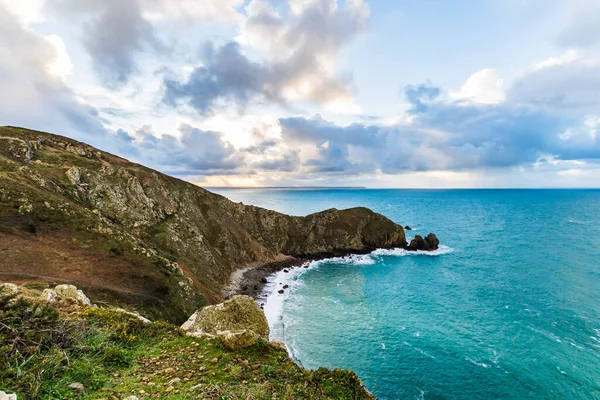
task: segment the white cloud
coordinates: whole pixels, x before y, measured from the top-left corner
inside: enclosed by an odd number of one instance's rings
[[[244,18],[237,10],[244,4],[245,0],[152,0],[144,0],[144,7],[149,18],[154,20],[158,20],[162,19],[166,16],[171,16],[191,22],[204,21],[212,21],[226,23],[239,23]]]
[[[45,20],[45,19],[42,13],[42,8],[44,0],[0,0],[0,7],[4,6],[7,9],[17,17],[22,25],[28,25],[32,23],[41,22]]]
[[[49,35],[44,37],[53,47],[55,52],[55,56],[52,61],[49,62],[47,68],[49,73],[54,76],[62,78],[65,78],[72,73],[73,69],[72,61],[67,52],[65,44],[61,37],[57,35]]]
[[[469,104],[483,104],[488,105],[501,103],[505,98],[505,93],[503,87],[503,80],[494,69],[489,68],[477,72],[471,75],[458,91],[450,93],[450,97],[456,100]]]

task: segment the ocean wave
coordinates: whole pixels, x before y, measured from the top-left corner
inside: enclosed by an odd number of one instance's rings
[[[583,225],[587,225],[592,223],[595,221],[581,221],[569,219],[565,219],[566,222],[574,224]]]
[[[400,248],[390,249],[378,249],[369,254],[372,256],[394,256],[398,257],[409,256],[438,256],[453,253],[454,249],[444,245],[440,245],[438,249],[433,251],[408,251],[404,249]]]
[[[465,356],[465,360],[470,362],[475,365],[485,368],[489,368],[491,366],[488,364],[483,362],[478,358],[472,358],[467,356],[466,358]]]

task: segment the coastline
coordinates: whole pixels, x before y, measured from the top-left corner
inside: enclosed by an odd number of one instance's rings
[[[297,268],[312,262],[337,257],[344,257],[354,255],[359,255],[370,254],[378,248],[369,248],[362,250],[350,250],[333,252],[321,253],[303,256],[292,256],[280,255],[278,260],[262,263],[259,262],[247,265],[243,268],[237,270],[232,273],[230,278],[230,282],[223,292],[226,299],[236,295],[246,295],[258,300],[263,298],[265,285],[268,283],[267,278],[283,270]]]

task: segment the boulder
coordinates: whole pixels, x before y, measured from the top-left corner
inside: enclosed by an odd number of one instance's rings
[[[408,250],[415,251],[431,251],[435,250],[439,248],[439,241],[435,234],[431,233],[425,238],[417,234],[414,239],[413,239],[408,247]]]
[[[285,344],[285,343],[282,342],[277,340],[274,340],[269,343],[271,346],[277,349],[286,351],[287,353],[287,348]]]
[[[180,327],[190,335],[196,335],[202,333],[213,335],[218,335],[219,330],[223,332],[228,331],[235,332],[245,330],[251,330],[261,338],[268,341],[269,331],[269,326],[264,313],[252,298],[247,296],[235,296],[223,303],[217,305],[204,307],[196,312]]]
[[[146,324],[151,322],[150,320],[146,318],[139,314],[140,313],[130,311],[120,308],[114,308],[114,312],[115,311],[130,315],[137,318],[141,321]]]
[[[262,338],[252,330],[245,329],[238,331],[217,331],[217,337],[225,346],[231,350],[236,350],[254,345]]]
[[[431,250],[437,250],[439,247],[439,240],[435,234],[433,233],[429,233],[425,240],[429,245]]]
[[[82,392],[86,390],[84,385],[78,382],[75,382],[68,385],[68,388],[74,391],[81,392]]]
[[[411,231],[413,229],[408,225],[403,228],[407,231]]]
[[[427,251],[431,250],[429,245],[422,236],[418,235],[416,235],[408,247],[409,250],[414,251]]]
[[[59,297],[66,298],[70,298],[75,300],[81,304],[87,306],[91,306],[91,302],[88,297],[84,294],[82,290],[79,290],[76,286],[63,284],[56,286],[54,290]]]
[[[2,391],[0,391],[0,400],[17,400],[17,395],[15,394],[8,394]]]
[[[0,284],[0,292],[4,294],[5,295],[14,295],[18,294],[19,290],[18,286],[11,283],[2,283],[4,284]]]
[[[50,302],[55,302],[55,299],[58,295],[56,291],[51,289],[44,289],[41,295],[40,294],[40,299],[41,301]]]

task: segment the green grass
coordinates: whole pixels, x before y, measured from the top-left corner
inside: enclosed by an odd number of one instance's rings
[[[310,371],[300,368],[289,359],[286,352],[263,342],[251,347],[233,352],[226,349],[216,340],[191,338],[183,335],[176,326],[161,322],[145,324],[135,317],[109,309],[87,308],[83,309],[73,303],[60,302],[56,306],[0,294],[0,390],[18,393],[20,399],[121,399],[132,395],[147,399],[371,399],[353,372],[339,370],[331,371],[324,369]],[[74,382],[80,382],[87,388],[83,393],[75,393],[67,387]]]

